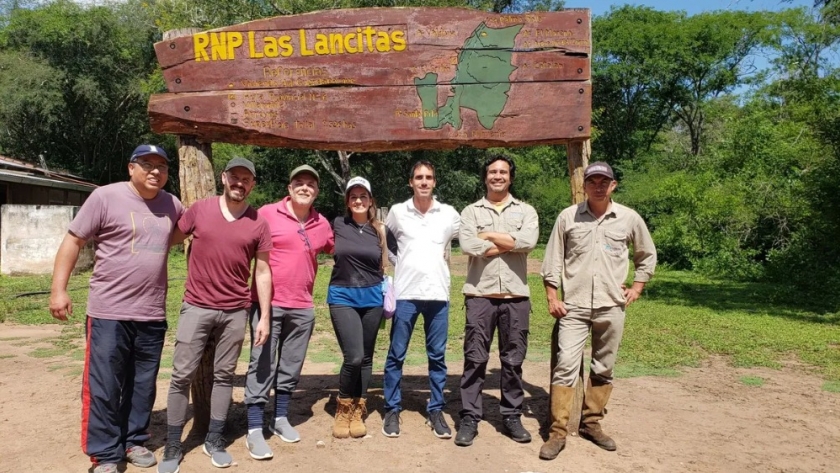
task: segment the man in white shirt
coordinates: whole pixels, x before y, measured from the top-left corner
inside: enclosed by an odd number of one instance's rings
[[[445,405],[443,391],[447,374],[445,355],[447,340],[450,287],[450,274],[445,254],[448,243],[459,234],[460,214],[452,207],[437,201],[432,193],[436,183],[433,165],[427,161],[418,161],[412,168],[409,184],[414,194],[412,198],[391,208],[385,223],[398,241],[399,251],[395,268],[396,311],[393,318],[390,336],[391,341],[384,369],[385,414],[382,431],[385,436],[398,438],[400,431],[401,389],[402,369],[411,337],[419,315],[423,314],[430,383],[430,398],[427,408],[429,418],[426,423],[437,437],[444,439],[451,438],[451,431],[441,413]]]

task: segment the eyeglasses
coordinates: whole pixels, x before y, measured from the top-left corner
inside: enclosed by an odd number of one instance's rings
[[[151,163],[143,161],[134,161],[134,165],[135,164],[139,165],[145,172],[150,172],[156,168],[160,173],[168,173],[170,167],[166,164],[155,165]]]
[[[304,243],[307,249],[307,250],[311,251],[312,249],[311,244],[305,231],[302,227],[297,232],[301,239]]]

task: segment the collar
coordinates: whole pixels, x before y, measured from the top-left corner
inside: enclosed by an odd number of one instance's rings
[[[435,196],[433,196],[433,200],[432,205],[428,211],[429,212],[436,211],[440,211],[441,205]],[[414,211],[419,213],[414,205],[413,197],[406,201],[406,205],[407,209]]]
[[[611,215],[616,218],[616,211],[618,207],[616,203],[611,199],[608,207],[606,211],[603,216],[605,217]],[[578,213],[581,214],[587,213],[593,217],[595,217],[589,207],[587,198],[583,203],[579,204],[579,208]]]
[[[277,205],[277,212],[297,222],[300,222],[295,215],[288,210],[287,204],[290,200],[290,196],[285,196]],[[307,223],[315,218],[316,212],[313,207],[310,207],[309,213],[304,223]]]
[[[496,204],[494,204],[488,200],[485,194],[476,204],[476,205],[492,209],[496,209]],[[509,206],[514,205],[520,205],[521,201],[517,199],[511,194],[509,194],[509,200],[505,204],[503,210]]]

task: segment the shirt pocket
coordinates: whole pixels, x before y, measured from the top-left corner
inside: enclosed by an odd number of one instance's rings
[[[515,232],[520,231],[524,223],[524,214],[520,212],[516,212],[518,213],[513,213],[507,216],[505,220],[505,227],[506,231],[511,232]]]
[[[476,219],[476,225],[477,233],[488,232],[494,230],[494,224],[492,216],[488,215],[479,215]]]
[[[580,254],[588,251],[591,249],[592,241],[591,234],[592,236],[592,228],[586,228],[584,229],[574,229],[569,232],[567,237],[566,246],[569,254]]]
[[[610,231],[606,231],[604,234],[603,251],[611,256],[618,257],[626,257],[628,248],[627,247],[627,234],[622,232]]]

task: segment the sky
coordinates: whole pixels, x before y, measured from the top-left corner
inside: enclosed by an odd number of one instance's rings
[[[607,13],[611,6],[618,6],[626,4],[648,6],[658,10],[684,10],[690,15],[706,11],[727,10],[741,10],[752,11],[767,10],[776,11],[788,8],[803,7],[813,7],[813,0],[675,0],[643,0],[639,1],[625,0],[566,0],[564,8],[590,8],[593,17]],[[761,52],[747,58],[747,62],[751,63],[757,70],[768,68],[770,59],[765,53]],[[828,52],[827,57],[831,63],[836,64],[840,63],[840,55],[836,52]],[[733,92],[740,94],[747,91],[749,87],[741,86]]]
[[[765,10],[779,10],[787,8],[802,6],[813,6],[813,0],[793,0],[789,2],[780,0],[660,0],[625,1],[618,0],[566,0],[565,8],[590,8],[593,16],[600,15],[609,11],[610,6],[628,4],[649,6],[658,10],[683,10],[690,14],[694,14],[705,11],[724,10],[746,10],[750,11]]]

